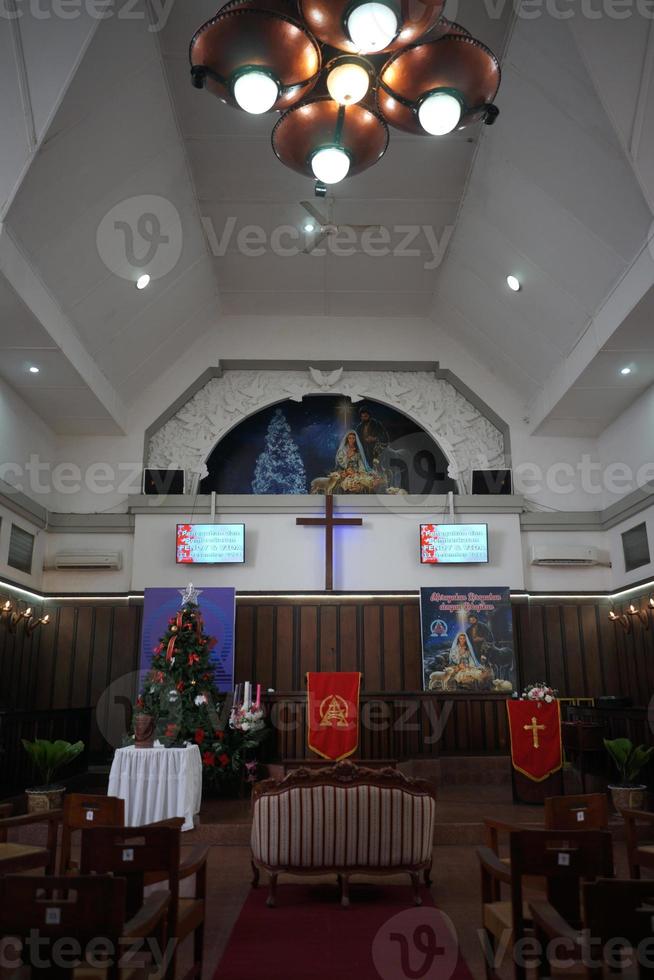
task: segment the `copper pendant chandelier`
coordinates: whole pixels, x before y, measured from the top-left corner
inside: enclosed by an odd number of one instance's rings
[[[376,163],[385,153],[389,139],[387,124],[411,133],[427,136],[442,136],[480,121],[492,125],[500,111],[493,104],[500,85],[500,67],[494,54],[464,28],[443,18],[445,0],[229,0],[193,37],[190,48],[191,73],[194,86],[207,89],[229,105],[254,114],[282,112],[272,132],[273,151],[286,166],[315,180],[318,189],[359,173]]]

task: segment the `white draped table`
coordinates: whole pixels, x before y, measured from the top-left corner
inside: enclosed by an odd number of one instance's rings
[[[127,826],[138,826],[175,817],[183,817],[185,822],[181,830],[193,830],[195,815],[200,812],[202,789],[202,762],[198,745],[182,748],[136,748],[132,746],[116,750],[111,769],[108,794],[125,800],[125,822]]]

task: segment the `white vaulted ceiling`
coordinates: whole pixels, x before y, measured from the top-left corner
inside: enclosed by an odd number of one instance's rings
[[[654,359],[644,335],[651,302],[631,315],[647,289],[647,269],[629,301],[609,308],[646,245],[652,217],[644,196],[647,160],[630,156],[632,126],[616,127],[614,108],[594,67],[602,64],[601,47],[613,40],[578,21],[514,18],[511,5],[462,0],[445,10],[503,57],[503,80],[498,99],[501,115],[494,127],[477,127],[436,141],[392,132],[388,153],[376,167],[333,188],[331,205],[313,198],[312,182],[283,167],[274,157],[269,136],[276,117],[250,117],[191,87],[187,47],[194,30],[215,13],[216,0],[175,0],[163,31],[149,30],[146,20],[109,18],[98,25],[6,217],[7,232],[78,348],[71,368],[100,400],[101,410],[81,397],[73,419],[70,394],[40,394],[41,375],[25,384],[8,359],[0,374],[30,399],[30,405],[62,432],[120,430],[126,407],[206,331],[218,332],[222,315],[260,317],[263,331],[267,316],[430,317],[436,336],[445,330],[523,400],[540,432],[595,435],[654,379]],[[158,195],[170,201],[182,219],[181,256],[174,268],[141,292],[108,269],[95,244],[101,219],[122,201],[140,195]],[[269,244],[274,229],[304,224],[303,198],[339,223],[374,224],[389,229],[394,246],[406,238],[406,226],[422,228],[410,245],[414,255],[370,256],[357,247],[352,255],[278,255]],[[65,358],[73,348],[54,331],[45,305],[32,304],[23,292],[10,329],[0,293],[0,350],[10,349],[25,315],[32,319],[24,332]],[[642,116],[649,103],[642,89],[644,74],[631,66],[621,79],[621,103]],[[249,225],[262,227],[268,243],[256,258],[243,253],[236,236]],[[637,344],[639,367],[626,384],[614,384],[626,344]],[[652,58],[646,44],[612,47],[613,62]],[[434,269],[432,248],[450,240],[442,265]],[[504,281],[510,272],[522,279],[521,293],[510,293]]]

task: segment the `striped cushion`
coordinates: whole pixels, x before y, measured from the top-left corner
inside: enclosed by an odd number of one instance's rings
[[[304,788],[296,787],[276,794],[264,795],[256,800],[252,832],[252,849],[255,860],[270,867],[296,867],[300,868],[347,867],[403,868],[428,862],[431,854],[435,815],[435,800],[429,795],[414,795],[399,789],[371,785],[350,787],[324,785]]]

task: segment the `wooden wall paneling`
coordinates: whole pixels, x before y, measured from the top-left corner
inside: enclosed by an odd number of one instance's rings
[[[300,646],[299,655],[300,663],[299,690],[306,691],[306,672],[315,672],[318,668],[318,605],[301,605],[300,610],[300,625],[299,642]]]
[[[340,607],[338,611],[339,622],[338,627],[340,662],[340,670],[348,672],[360,671],[362,667],[359,646],[359,635],[358,608],[353,604],[347,604]]]
[[[258,608],[250,605],[237,604],[236,610],[235,651],[234,669],[235,683],[243,683],[251,678],[253,654],[255,650],[257,637],[255,626],[255,618]]]
[[[542,604],[530,602],[521,606],[521,631],[524,647],[522,655],[524,676],[521,681],[522,689],[529,683],[549,680],[545,651],[544,627],[544,608]]]
[[[563,624],[566,653],[566,659],[568,683],[568,689],[563,696],[586,696],[586,687],[583,669],[583,658],[580,644],[579,611],[577,605],[567,604],[562,607]]]
[[[381,607],[377,604],[363,606],[363,691],[378,691],[384,689],[381,659],[382,646],[381,633]]]
[[[550,685],[562,695],[568,690],[568,686],[562,629],[562,622],[561,605],[548,602],[544,607],[543,625],[545,654],[548,662],[548,676]]]
[[[402,627],[403,649],[401,690],[423,691],[422,663],[422,647],[419,603],[411,603],[405,602],[402,606]]]
[[[123,699],[134,698],[138,686],[137,678],[142,612],[142,606],[116,606],[114,610],[109,683],[112,691],[106,723],[105,736],[110,745],[116,747],[121,745],[130,716],[129,706]]]
[[[33,682],[33,705],[36,710],[46,710],[52,708],[52,690],[54,678],[59,617],[61,609],[58,607],[51,612],[52,617],[47,629],[41,628],[43,632],[40,641],[38,670],[34,673]]]
[[[586,682],[586,692],[588,696],[595,697],[603,695],[606,690],[604,681],[600,651],[600,642],[598,633],[597,614],[596,606],[587,603],[580,606],[580,623],[583,648],[583,663],[585,668]]]
[[[275,641],[275,668],[272,687],[280,691],[291,691],[294,686],[294,639],[295,635],[294,622],[294,608],[288,605],[278,607],[276,619]]]
[[[623,694],[623,686],[618,665],[616,637],[616,626],[609,620],[608,613],[609,607],[599,604],[596,608],[599,653],[604,689],[603,693],[609,693],[617,696]]]
[[[92,647],[94,639],[95,615],[95,608],[91,606],[81,606],[78,611],[75,641],[75,652],[74,669],[72,674],[69,707],[80,708],[88,706],[88,694],[92,655]]]
[[[88,703],[94,708],[91,723],[90,750],[91,758],[102,757],[110,750],[103,734],[107,729],[108,715],[110,708],[108,700],[104,702],[98,707],[98,703],[103,693],[109,685],[111,676],[111,653],[113,646],[114,607],[102,605],[95,608],[95,627],[93,635],[93,646],[89,676]]]
[[[63,606],[60,610],[55,657],[52,702],[52,709],[64,709],[70,707],[70,689],[75,666],[75,644],[78,610],[74,605]],[[131,636],[126,632],[126,642],[131,641]]]
[[[338,648],[339,644],[338,627],[338,609],[333,605],[322,605],[319,611],[319,652],[318,669],[322,672],[331,672],[338,671],[340,658]]]
[[[271,605],[263,605],[256,608],[256,642],[253,647],[249,668],[249,674],[244,678],[255,683],[260,683],[264,691],[273,686],[273,670],[275,627],[275,607]]]
[[[402,690],[402,657],[403,647],[400,629],[400,607],[393,605],[383,605],[382,610],[382,645],[384,686],[385,690],[398,691]]]

